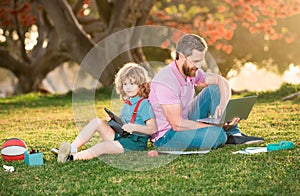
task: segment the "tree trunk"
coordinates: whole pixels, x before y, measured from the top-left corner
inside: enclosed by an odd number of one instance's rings
[[[29,73],[25,73],[23,72],[18,78],[18,82],[15,90],[15,94],[24,94],[29,93],[34,91],[34,92],[38,91],[40,83],[41,83],[44,77],[36,76]]]
[[[120,0],[115,0],[112,7],[110,19],[108,25],[107,35],[111,35],[121,30],[128,28],[145,24],[148,15],[151,9],[155,2],[155,0],[146,0],[148,1],[140,0],[126,0],[128,1]],[[122,65],[126,63],[131,62],[141,63],[146,61],[145,57],[141,48],[134,48],[140,40],[139,39],[140,35],[133,34],[130,36],[125,38],[126,42],[119,45],[122,48],[128,48],[132,49],[121,54],[110,63],[107,67],[102,74],[100,78],[100,82],[105,86],[110,86],[113,84],[114,76],[116,72]],[[154,74],[149,64],[142,65],[149,71],[151,76]]]
[[[38,90],[39,85],[49,72],[66,62],[74,62],[81,64],[89,51],[94,47],[96,42],[103,40],[106,37],[127,28],[145,24],[148,14],[156,0],[94,0],[97,6],[98,14],[92,14],[89,16],[83,16],[77,15],[79,10],[82,8],[83,0],[73,1],[73,10],[69,1],[63,0],[41,0],[39,1],[34,1],[30,4],[32,7],[32,12],[36,17],[36,25],[38,28],[38,37],[37,42],[32,51],[26,51],[24,47],[24,38],[28,28],[21,25],[18,17],[14,17],[15,21],[14,26],[0,27],[7,30],[10,34],[6,38],[8,40],[5,47],[0,46],[0,66],[9,69],[19,80],[16,90],[16,94],[26,93]],[[104,86],[109,86],[113,84],[114,76],[119,67],[128,62],[140,62],[144,61],[143,53],[139,48],[134,50],[124,51],[111,61],[104,71],[101,76],[95,70],[99,70],[99,62],[90,66],[82,66],[89,73],[101,82]],[[136,37],[128,37],[125,43],[129,48],[139,41]],[[20,40],[13,40],[11,32],[17,32]],[[110,48],[101,52],[98,56],[105,56],[105,52],[109,52]],[[89,35],[85,30],[89,31]],[[14,4],[16,9],[17,4]]]

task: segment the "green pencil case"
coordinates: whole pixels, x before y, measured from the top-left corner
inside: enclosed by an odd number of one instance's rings
[[[293,142],[289,141],[281,140],[283,141],[281,141],[278,143],[271,144],[267,144],[267,151],[276,151],[280,150],[293,149],[294,147],[294,146]]]

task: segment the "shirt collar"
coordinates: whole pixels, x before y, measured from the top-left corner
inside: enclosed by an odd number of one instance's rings
[[[136,96],[132,98],[128,98],[123,101],[129,105],[133,105],[137,103],[142,97],[138,96]]]

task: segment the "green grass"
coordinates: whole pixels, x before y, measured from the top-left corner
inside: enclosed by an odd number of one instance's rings
[[[69,162],[65,164],[58,164],[55,157],[49,150],[54,147],[58,147],[62,141],[72,141],[78,133],[78,129],[75,124],[72,106],[72,95],[59,96],[51,95],[44,96],[35,93],[8,98],[0,99],[0,139],[1,145],[7,138],[16,137],[23,139],[28,146],[46,148],[43,154],[45,165],[34,167],[26,166],[23,161],[11,162],[6,162],[1,159],[2,164],[15,166],[15,172],[11,173],[6,172],[2,169],[0,173],[0,195],[135,195],[266,195],[298,195],[300,191],[299,181],[300,177],[300,152],[299,148],[300,128],[299,122],[300,110],[300,99],[282,102],[278,101],[284,96],[300,90],[300,86],[286,84],[276,92],[250,93],[241,95],[259,94],[259,98],[249,118],[239,124],[242,131],[250,135],[261,136],[265,138],[265,143],[258,146],[264,146],[268,143],[276,143],[282,140],[293,141],[296,149],[250,155],[232,154],[232,152],[246,148],[246,145],[232,146],[225,146],[202,156],[197,155],[177,156],[160,156],[152,158],[147,158],[147,152],[132,153],[117,155],[108,155],[88,161]],[[102,89],[96,93],[96,109],[98,117],[103,118],[105,114],[102,107],[110,107],[110,89]],[[97,142],[100,138],[95,138],[92,143]]]

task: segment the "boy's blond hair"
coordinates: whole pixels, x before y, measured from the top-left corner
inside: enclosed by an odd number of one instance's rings
[[[126,99],[127,96],[123,89],[123,82],[127,79],[128,79],[138,85],[140,89],[137,95],[140,96],[147,98],[149,94],[150,90],[149,86],[150,78],[146,69],[139,65],[140,64],[132,63],[127,63],[120,69],[116,75],[115,80],[115,85],[117,93],[119,94],[121,99]]]

